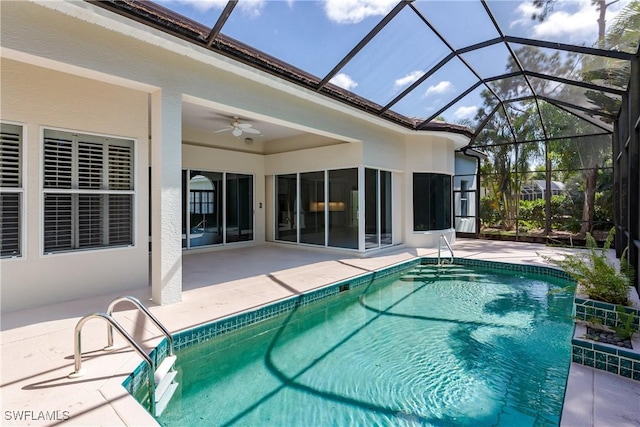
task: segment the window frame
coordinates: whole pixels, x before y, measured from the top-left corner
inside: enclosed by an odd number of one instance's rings
[[[138,186],[139,182],[138,173],[138,142],[137,138],[116,135],[47,126],[41,126],[40,131],[40,151],[39,156],[40,180],[39,184],[40,196],[39,222],[40,226],[40,257],[45,257],[71,255],[82,253],[93,253],[104,251],[124,250],[138,248]],[[127,190],[102,188],[96,189],[77,188],[78,177],[73,178],[76,182],[69,188],[45,187],[45,140],[47,132],[67,134],[71,136],[85,136],[91,139],[111,139],[130,143],[132,153],[130,160],[130,182],[132,189]],[[77,234],[80,227],[78,215],[79,195],[118,196],[127,195],[131,197],[130,207],[130,228],[131,238],[129,243],[115,244],[102,244],[93,246],[77,247],[77,239],[71,241],[71,248],[60,250],[46,250],[46,196],[47,195],[71,195],[72,215],[71,231]],[[102,212],[101,217],[103,232],[102,240],[108,239],[109,230],[108,215],[104,212],[108,211],[108,205],[102,202]],[[72,149],[72,164],[73,174],[77,176],[79,167],[77,147]],[[102,181],[109,182],[108,169],[103,172],[108,176]],[[103,140],[102,145],[106,145]]]
[[[26,259],[26,244],[28,227],[26,227],[26,214],[27,210],[26,189],[25,181],[27,164],[25,160],[27,149],[27,128],[26,124],[18,122],[6,120],[2,120],[0,123],[3,126],[10,126],[20,128],[19,153],[18,168],[19,170],[18,175],[19,185],[16,187],[3,187],[0,180],[0,193],[5,194],[18,194],[18,213],[17,217],[18,221],[18,254],[9,256],[0,256],[0,262],[5,262],[9,261],[22,260]]]
[[[450,230],[454,228],[453,213],[454,215],[453,196],[453,175],[443,173],[429,172],[414,172],[412,174],[412,229],[413,233],[421,233],[436,232],[446,230]],[[433,221],[429,212],[427,214],[428,221],[425,225],[424,229],[417,229],[416,211],[417,207],[416,179],[420,177],[427,177],[428,175],[429,181],[428,183],[429,187],[428,189],[430,192],[433,179],[436,177],[443,179],[448,178],[449,185],[448,198],[448,217],[446,226],[443,228],[433,228],[429,225]],[[427,208],[430,209],[432,204],[436,206],[438,205],[439,200],[429,201]],[[445,202],[447,196],[443,194],[443,198],[441,202]],[[435,220],[437,222],[437,216]]]

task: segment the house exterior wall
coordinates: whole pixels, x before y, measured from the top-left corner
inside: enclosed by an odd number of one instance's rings
[[[0,260],[0,281],[2,285],[2,311],[39,305],[46,302],[65,300],[131,288],[148,286],[148,194],[148,139],[147,94],[142,92],[9,60],[3,58],[1,78],[2,93],[1,102],[2,119],[23,124],[25,132],[23,147],[24,188],[23,231],[26,235],[22,258]],[[137,193],[135,199],[135,247],[91,250],[50,255],[43,255],[42,236],[43,198],[42,191],[42,132],[43,128],[54,128],[85,133],[96,133],[136,140],[136,162],[134,171]]]
[[[13,309],[144,286],[149,284],[148,230],[149,206],[149,166],[154,176],[151,196],[172,195],[167,203],[154,196],[152,281],[154,301],[163,302],[162,293],[168,294],[167,302],[178,301],[181,284],[181,253],[175,229],[165,234],[163,224],[174,226],[180,217],[180,168],[254,174],[255,232],[254,245],[273,239],[273,176],[277,174],[358,167],[362,171],[369,167],[393,172],[393,242],[414,246],[436,246],[439,233],[413,233],[412,172],[454,174],[454,149],[461,145],[460,138],[448,138],[428,133],[418,134],[383,121],[286,82],[114,14],[86,2],[2,2],[2,120],[26,124],[25,227],[27,236],[24,259],[0,261],[2,284],[2,309]],[[42,197],[41,180],[41,126],[118,136],[136,140],[136,243],[133,248],[89,251],[43,256],[41,246]],[[307,132],[309,136],[295,137],[275,143],[272,149],[291,150],[302,138],[314,148],[269,155],[269,147],[257,139],[253,145],[240,148],[224,141],[219,148],[206,147],[215,134],[180,126],[180,101],[262,119]]]
[[[404,177],[404,186],[406,190],[406,196],[404,206],[405,227],[406,231],[405,242],[407,246],[416,247],[438,247],[439,235],[444,235],[451,244],[455,241],[455,229],[420,232],[414,231],[413,216],[413,172],[435,173],[453,176],[455,172],[455,162],[454,157],[455,147],[453,142],[446,138],[431,136],[409,136],[406,141],[405,169],[407,172]]]

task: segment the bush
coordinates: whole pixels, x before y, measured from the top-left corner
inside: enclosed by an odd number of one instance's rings
[[[620,270],[618,271],[614,265],[609,262],[606,253],[610,247],[616,230],[612,227],[602,249],[598,250],[596,241],[589,232],[586,236],[586,246],[588,250],[588,254],[573,254],[567,255],[562,259],[553,259],[546,256],[542,256],[546,261],[563,269],[576,281],[589,298],[613,304],[627,305],[629,289],[633,273],[626,257],[627,250],[624,251],[620,261]]]

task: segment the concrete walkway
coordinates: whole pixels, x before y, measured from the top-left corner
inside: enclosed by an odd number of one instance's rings
[[[83,426],[106,425],[156,425],[154,420],[121,386],[122,381],[140,362],[140,358],[120,340],[121,349],[108,353],[101,350],[106,342],[105,323],[95,320],[88,322],[83,329],[82,342],[84,377],[71,380],[66,377],[73,369],[73,330],[79,319],[87,313],[105,311],[110,301],[118,295],[113,294],[104,296],[66,302],[33,309],[1,314],[1,395],[2,425],[70,425]],[[128,294],[139,297],[172,333],[276,300],[419,256],[434,256],[434,249],[395,248],[362,257],[342,252],[315,250],[292,246],[268,244],[261,246],[203,253],[187,254],[183,257],[183,302],[168,306],[156,306],[150,300],[150,288],[134,290]],[[568,426],[640,426],[640,383],[572,364],[561,425]],[[482,240],[458,240],[454,246],[455,256],[530,264],[543,264],[539,254],[551,254],[559,252],[540,245]],[[147,350],[156,345],[160,338],[156,329],[123,302],[114,316]]]

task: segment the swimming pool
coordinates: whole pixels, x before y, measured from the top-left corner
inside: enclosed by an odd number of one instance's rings
[[[554,271],[540,267],[509,268],[485,263],[479,266],[467,265],[440,268],[417,264],[379,279],[374,274],[334,286],[335,293],[304,305],[299,297],[290,309],[253,323],[249,315],[241,321],[250,324],[205,340],[177,351],[180,389],[158,421],[164,426],[185,425],[319,426],[328,425],[503,425],[558,425],[570,360],[572,291],[556,292],[572,283]],[[232,320],[218,321],[218,331],[230,328]]]

